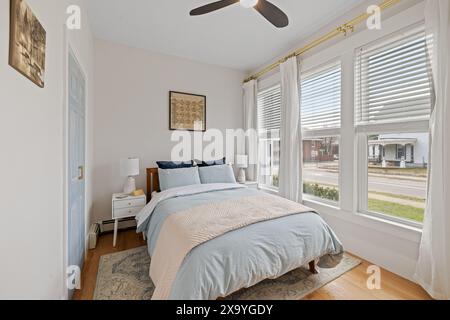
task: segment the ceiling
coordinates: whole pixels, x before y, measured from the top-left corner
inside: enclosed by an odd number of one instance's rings
[[[270,0],[288,14],[291,24],[285,29],[276,29],[253,9],[246,9],[237,4],[204,16],[189,17],[190,10],[216,0],[88,0],[90,24],[96,37],[130,46],[210,64],[222,66],[244,71],[252,71],[291,49],[303,39],[365,1],[362,0]]]

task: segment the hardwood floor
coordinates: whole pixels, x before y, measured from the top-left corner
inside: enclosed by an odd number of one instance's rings
[[[367,275],[366,270],[371,263],[364,261],[361,265],[340,277],[327,285],[305,297],[308,300],[350,300],[354,299],[359,300],[375,300],[379,299],[388,300],[406,300],[431,299],[428,295],[421,287],[386,270],[382,270],[381,290],[370,290],[366,287]],[[112,245],[113,239],[113,234],[106,234],[100,237],[98,242],[97,249],[89,251],[83,271],[82,280],[82,289],[74,294],[74,300],[90,300],[93,298],[100,256],[107,254],[121,251],[145,245],[141,235],[136,234],[135,230],[127,230],[119,232],[116,249]]]
[[[82,273],[81,284],[82,289],[75,292],[73,298],[75,300],[92,300],[93,298],[96,282],[97,273],[100,259],[102,255],[118,252],[146,245],[146,243],[143,239],[142,235],[136,234],[136,230],[127,230],[123,231],[119,231],[117,239],[116,247],[113,247],[113,233],[108,233],[99,237],[96,249],[87,251],[88,253]]]

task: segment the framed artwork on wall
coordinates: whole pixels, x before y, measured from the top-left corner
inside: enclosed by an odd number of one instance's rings
[[[169,96],[169,102],[170,104],[169,108],[170,130],[199,131],[206,131],[206,96],[186,93],[170,91]]]
[[[9,65],[40,87],[44,87],[45,62],[46,40],[46,32],[41,24],[28,5],[24,0],[10,0],[10,31],[9,54]]]

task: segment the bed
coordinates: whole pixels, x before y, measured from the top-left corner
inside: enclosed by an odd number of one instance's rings
[[[175,188],[156,193],[159,189],[158,168],[149,168],[147,172],[147,186],[149,203],[137,217],[138,223],[138,232],[143,232],[147,237],[148,252],[152,258],[150,275],[156,287],[153,299],[189,300],[213,300],[225,297],[242,289],[250,287],[266,279],[274,279],[307,264],[312,273],[316,273],[316,263],[322,268],[331,268],[339,264],[343,255],[343,246],[333,231],[319,215],[311,209],[275,196],[237,184],[205,184]]]

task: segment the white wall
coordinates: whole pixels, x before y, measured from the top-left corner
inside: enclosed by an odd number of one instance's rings
[[[64,24],[66,17],[66,9],[69,4],[79,4],[84,8],[84,0],[27,0],[29,4],[47,32],[45,88],[41,89],[8,65],[9,25],[9,0],[0,0],[0,175],[3,181],[0,185],[0,253],[1,257],[0,274],[0,299],[26,298],[33,299],[57,299],[64,298],[65,291],[64,256],[64,155],[64,123],[65,119],[64,86],[64,57],[65,53]],[[86,74],[88,83],[92,84],[93,72],[93,41],[86,18],[83,11],[83,30],[69,32],[68,36]],[[87,136],[87,209],[92,207],[91,187],[92,141],[92,107],[93,103],[92,86],[88,87]]]
[[[99,40],[95,41],[95,159],[94,174],[94,212],[96,221],[111,220],[111,193],[121,192],[125,178],[120,176],[120,159],[131,157],[139,157],[141,161],[141,174],[137,179],[137,188],[145,188],[145,168],[155,166],[157,160],[170,160],[172,145],[170,138],[172,133],[169,129],[169,90],[207,95],[207,128],[226,129],[242,128],[243,123],[242,100],[242,81],[245,75],[238,71],[199,63],[169,56],[162,55]]]
[[[357,184],[357,172],[358,164],[356,156],[357,152],[354,125],[354,53],[356,48],[418,22],[424,20],[424,3],[420,1],[403,2],[404,5],[414,5],[387,19],[383,14],[382,29],[377,31],[361,30],[351,36],[334,41],[330,44],[321,46],[302,56],[303,71],[319,66],[334,60],[340,60],[342,64],[342,85],[343,89],[340,140],[340,182],[341,196],[339,208],[333,207],[310,201],[305,201],[306,204],[318,210],[338,235],[342,241],[346,250],[411,280],[417,259],[421,233],[418,229],[371,217],[358,213],[357,202],[358,191]],[[316,38],[318,34],[302,42],[296,48],[301,47]],[[346,20],[341,18],[338,22],[330,24],[335,27]],[[266,78],[277,76],[276,70]],[[358,11],[346,18],[351,18],[362,11]]]

